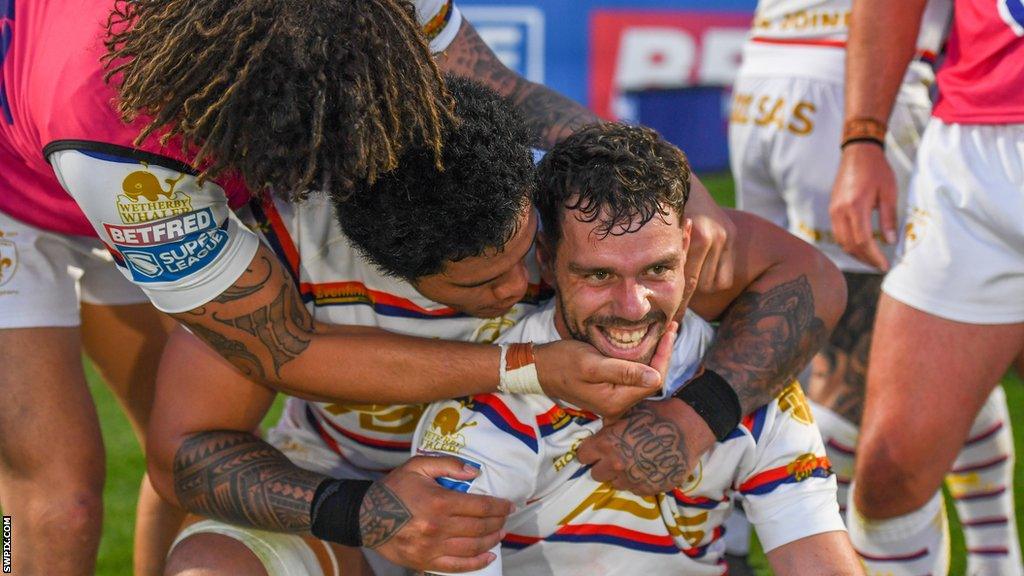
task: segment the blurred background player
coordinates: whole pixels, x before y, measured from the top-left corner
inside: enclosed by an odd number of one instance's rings
[[[0,440],[0,505],[13,516],[15,569],[55,574],[91,572],[99,536],[103,459],[96,418],[79,363],[82,345],[125,405],[137,432],[144,430],[152,395],[151,375],[166,331],[155,312],[139,305],[142,293],[162,309],[185,319],[240,368],[280,385],[312,381],[335,387],[353,370],[321,360],[346,350],[357,364],[374,356],[355,346],[337,347],[338,337],[320,332],[304,313],[266,317],[293,337],[284,342],[213,320],[214,312],[236,319],[257,314],[279,294],[298,300],[286,273],[229,214],[249,197],[242,178],[259,191],[269,184],[292,193],[322,178],[342,185],[392,167],[395,157],[409,141],[433,141],[448,104],[427,44],[459,58],[447,65],[512,90],[538,130],[538,140],[554,139],[591,116],[579,106],[517,76],[500,65],[450,1],[418,0],[417,26],[410,2],[374,0],[357,5],[347,2],[145,2],[117,3],[101,0],[72,5],[59,1],[0,1],[4,33],[0,132],[3,294],[0,298],[0,345],[4,361],[0,389],[15,406],[0,416],[5,433]],[[141,504],[136,567],[140,573],[159,572],[171,520],[162,528],[147,519],[159,503]],[[477,371],[449,384],[486,390],[497,381],[498,350],[479,347],[464,351]],[[104,83],[105,33],[110,31],[116,82],[124,81],[123,111],[134,103],[155,115],[124,124],[112,106],[116,93]],[[541,377],[552,385],[580,378],[566,374],[582,353],[553,355],[539,362]],[[727,272],[729,258],[720,258],[728,223],[716,224],[716,212],[706,221],[708,256]],[[432,385],[449,377],[406,361],[392,366],[412,381]],[[330,66],[341,66],[353,74],[322,91]],[[641,377],[619,366],[596,377],[619,381]],[[182,90],[174,71],[201,78],[199,90]],[[77,272],[67,273],[69,264],[82,271],[82,329],[78,329]],[[125,277],[143,288],[141,293],[111,275],[107,250]],[[159,125],[177,118],[187,130],[170,134]],[[160,108],[131,95],[160,93]],[[153,120],[157,129],[149,138],[135,139]],[[322,42],[325,38],[343,38],[344,50]],[[227,164],[239,169],[240,176],[220,172]],[[304,86],[283,80],[290,75],[308,81]],[[66,435],[83,439],[73,445],[59,441]],[[166,67],[169,59],[193,68]],[[591,351],[591,363],[609,364]],[[268,281],[255,291],[253,277]]]
[[[971,574],[1020,574],[1021,558],[1015,537],[1006,541],[1015,519],[1005,505],[1013,492],[1005,476],[988,476],[988,468],[1011,459],[1006,452],[990,452],[990,460],[966,468],[958,448],[977,431],[971,421],[1024,343],[1024,187],[1024,103],[1018,94],[1024,75],[1024,6],[1018,1],[955,0],[946,59],[937,75],[939,98],[922,137],[910,188],[900,253],[883,284],[872,344],[862,431],[858,451],[850,521],[851,538],[872,571],[890,574],[945,574],[948,565],[943,532],[945,514],[938,488],[950,466],[963,470],[952,490],[955,497],[987,502],[989,517],[974,518],[966,532]],[[897,192],[892,171],[884,156],[882,135],[892,123],[891,113],[925,8],[924,0],[894,3],[874,0],[856,0],[848,49],[844,137],[846,142],[833,195],[832,212],[837,242],[860,260],[880,266],[886,263],[870,234],[872,214],[877,208],[885,235],[894,236]]]
[[[767,218],[823,250],[845,273],[849,293],[847,309],[825,348],[815,359],[805,383],[839,484],[839,503],[845,512],[848,487],[853,478],[858,432],[864,408],[864,393],[872,329],[886,262],[865,263],[844,252],[837,242],[829,212],[830,195],[840,161],[845,54],[852,4],[849,0],[789,2],[761,0],[734,89],[730,128],[730,151],[739,207]],[[972,574],[1021,574],[1012,488],[1013,443],[1005,397],[1001,388],[996,388],[978,415],[947,479],[955,500],[969,550],[1000,548],[1010,551],[1004,564],[991,555],[970,554],[967,561]],[[903,75],[886,131],[879,132],[899,195],[892,208],[903,222],[905,196],[921,135],[931,109],[930,87],[934,84],[933,64],[946,35],[953,0],[930,0],[923,14],[914,55]],[[744,554],[745,535],[740,522],[731,533],[740,536],[732,549]],[[1006,488],[996,498],[974,498],[997,487]],[[892,256],[892,239],[887,239],[886,256]]]
[[[543,396],[480,395],[432,404],[422,416],[414,443],[419,454],[452,454],[481,472],[476,479],[445,482],[451,489],[510,498],[517,507],[506,524],[507,535],[495,552],[502,558],[478,574],[725,574],[721,523],[728,514],[733,491],[743,495],[776,575],[862,573],[845,532],[835,498],[835,485],[823,445],[799,386],[794,382],[774,402],[754,412],[699,461],[692,473],[682,453],[674,449],[681,431],[667,415],[678,401],[670,395],[692,378],[691,386],[713,373],[700,361],[714,333],[710,325],[685,308],[685,282],[682,274],[689,233],[683,210],[689,186],[689,167],[682,153],[647,129],[612,123],[586,127],[552,149],[539,168],[537,203],[543,225],[538,241],[544,279],[556,287],[555,299],[517,324],[498,341],[514,342],[569,338],[592,343],[606,355],[657,364],[668,361],[662,335],[682,328],[675,343],[662,400],[644,401],[608,430],[629,448],[628,474],[641,478],[668,477],[677,483],[664,493],[641,496],[596,480],[576,455],[580,444],[603,427],[596,415]],[[809,248],[758,218],[737,219],[741,242],[760,247],[743,260],[755,269],[779,254],[806,254]]]
[[[300,283],[313,287],[310,312],[327,323],[382,327],[402,333],[475,341],[493,341],[537,302],[536,274],[528,273],[536,220],[528,198],[534,185],[526,134],[518,117],[492,92],[452,78],[460,123],[448,130],[442,155],[447,169],[438,172],[429,149],[409,149],[396,170],[381,177],[369,190],[342,203],[316,197],[299,206],[267,201],[254,206],[256,225],[285,261],[294,256]],[[228,573],[265,571],[274,574],[284,566],[312,558],[325,544],[295,535],[308,531],[329,541],[344,542],[319,522],[330,524],[336,498],[320,499],[328,488],[340,485],[328,477],[381,480],[369,487],[367,517],[374,518],[373,503],[404,479],[383,473],[407,460],[412,433],[424,406],[401,405],[403,381],[369,378],[363,388],[317,403],[290,398],[284,416],[267,439],[272,447],[251,433],[273,399],[273,390],[237,374],[190,336],[178,332],[171,341],[161,377],[151,443],[151,467],[158,488],[189,510],[216,520],[187,527],[170,557],[172,574],[201,568]],[[746,263],[737,273],[737,287],[730,292],[697,295],[698,309],[719,313],[738,296],[758,302],[778,301],[778,291],[802,281],[820,295],[838,276],[807,248],[778,262],[766,256],[763,269]],[[386,543],[380,524],[363,523],[363,543],[400,565],[437,568],[438,557],[454,546],[461,549],[492,536],[484,532],[472,542],[399,533]],[[765,314],[798,314],[823,326],[836,317],[842,301],[796,297],[798,304]],[[434,521],[426,512],[445,508],[432,487],[406,502],[410,525]],[[450,471],[452,465],[412,460],[405,469]],[[726,313],[722,321],[733,327],[749,322],[749,311]],[[781,343],[779,349],[806,359],[810,350]],[[395,541],[414,538],[417,553],[395,548]],[[468,522],[455,510],[445,522]],[[717,341],[714,348],[731,350],[728,338]],[[675,417],[686,420],[686,406],[679,404]],[[742,244],[742,250],[760,249],[757,244]],[[679,445],[679,459],[692,446]],[[487,555],[488,544],[473,554]],[[356,256],[358,246],[370,260]],[[502,518],[488,530],[497,531]],[[441,564],[450,570],[461,564]]]

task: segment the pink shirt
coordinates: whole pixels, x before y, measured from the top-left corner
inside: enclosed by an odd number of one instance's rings
[[[1020,0],[956,0],[953,25],[949,40],[947,61],[938,75],[940,97],[933,114],[946,123],[977,124],[997,124],[1024,123],[1024,99],[1021,95],[1021,88],[1024,84],[1024,2]]]
[[[103,68],[99,58],[106,52],[102,43],[107,16],[113,5],[113,0],[79,0],[75,2],[46,0],[0,0],[0,167],[0,211],[42,229],[69,234],[95,236],[96,232],[71,197],[61,186],[44,155],[44,150],[79,148],[103,151],[106,145],[120,147],[115,153],[128,156],[133,149],[167,158],[163,164],[174,167],[184,159],[179,146],[175,141],[161,147],[155,137],[137,148],[132,143],[144,123],[141,119],[131,126],[123,124],[113,105],[115,93],[103,80]],[[244,204],[249,195],[238,178],[217,179],[233,207]]]

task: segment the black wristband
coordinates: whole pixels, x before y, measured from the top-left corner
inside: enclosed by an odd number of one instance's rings
[[[325,479],[316,489],[310,508],[311,532],[315,537],[347,546],[358,547],[362,545],[359,516],[362,501],[365,494],[373,483],[372,481],[355,480]]]
[[[742,416],[740,402],[737,394],[724,378],[712,370],[702,367],[699,373],[673,395],[693,408],[696,413],[706,422],[718,441],[721,441],[739,425]]]
[[[858,143],[871,143],[881,147],[884,151],[885,147],[885,141],[872,136],[859,136],[844,140],[841,144],[840,149],[844,150],[848,145]]]

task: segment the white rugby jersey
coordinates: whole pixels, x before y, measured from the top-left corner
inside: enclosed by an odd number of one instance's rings
[[[813,534],[845,529],[836,503],[836,487],[818,430],[799,386],[795,382],[778,396],[775,401],[744,419],[738,428],[701,458],[685,485],[654,497],[643,497],[596,482],[574,456],[580,441],[601,429],[601,421],[591,414],[542,396],[488,394],[431,404],[424,413],[414,439],[418,454],[451,454],[482,471],[471,482],[442,479],[443,484],[453,489],[508,498],[517,506],[504,527],[508,532],[500,548],[499,560],[475,574],[544,575],[664,574],[717,575],[725,573],[723,523],[731,508],[731,497],[738,493],[766,551]],[[672,392],[691,376],[714,334],[708,323],[687,311],[672,359],[667,392]],[[560,339],[554,325],[554,302],[527,317],[503,336],[501,340],[544,342]]]
[[[407,335],[463,341],[493,342],[545,297],[550,297],[552,291],[541,286],[536,268],[530,267],[530,286],[526,297],[501,318],[481,319],[466,315],[424,297],[405,281],[385,275],[363,258],[342,231],[336,220],[332,203],[322,196],[315,196],[300,204],[269,200],[249,204],[250,214],[243,217],[286,264],[308,309],[316,320],[330,324],[372,326]],[[352,466],[369,472],[390,470],[408,459],[414,430],[425,405],[358,405],[316,403],[290,397],[286,414],[300,426],[315,433],[328,448]],[[534,259],[531,252],[526,262],[532,266]],[[336,469],[324,463],[323,471]]]
[[[741,75],[810,76],[840,83],[844,82],[845,50],[834,50],[846,46],[854,0],[759,0],[756,10],[752,29],[744,50]],[[928,0],[917,41],[917,58],[911,63],[910,72],[905,79],[906,83],[934,83],[933,64],[943,45],[951,16],[953,0]]]

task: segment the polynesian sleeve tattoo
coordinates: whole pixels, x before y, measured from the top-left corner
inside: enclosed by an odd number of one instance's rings
[[[253,434],[234,431],[211,431],[195,434],[186,439],[176,453],[173,468],[174,489],[181,505],[193,513],[228,522],[272,531],[291,532],[308,532],[310,528],[310,505],[316,489],[326,476],[300,468],[291,462],[279,451]]]
[[[457,37],[441,58],[441,66],[443,70],[483,82],[502,95],[512,100],[523,115],[534,138],[533,144],[539,148],[548,149],[581,127],[599,121],[596,115],[572,100],[542,85],[529,81],[504,65],[482,39],[468,21],[463,21]]]
[[[193,435],[184,441],[175,456],[173,474],[175,492],[182,506],[191,512],[223,521],[270,531],[297,533],[309,532],[311,528],[310,507],[317,488],[327,477],[298,467],[279,451],[253,434],[234,431],[210,431]],[[375,548],[387,542],[411,520],[412,514],[399,497],[382,482],[374,482],[364,496],[359,513],[360,530],[364,547]]]
[[[280,370],[285,364],[299,356],[309,345],[313,331],[313,320],[301,300],[293,280],[285,274],[273,255],[267,253],[262,246],[249,267],[233,285],[212,301],[198,308],[174,316],[245,375],[264,382],[280,377]]]
[[[705,365],[719,374],[734,387],[740,400],[742,412],[746,414],[766,404],[803,369],[825,342],[828,332],[824,321],[816,316],[812,286],[804,275],[762,293],[748,292],[740,295],[727,311],[721,321],[714,341],[705,356]]]

